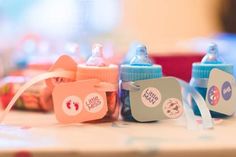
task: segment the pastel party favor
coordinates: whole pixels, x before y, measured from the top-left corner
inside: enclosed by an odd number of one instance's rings
[[[95,44],[92,51],[92,55],[85,64],[81,64],[77,65],[70,57],[66,56],[62,56],[55,64],[50,70],[62,69],[71,70],[75,72],[75,77],[71,79],[64,79],[60,78],[48,79],[47,82],[49,86],[53,91],[53,96],[54,108],[57,119],[61,122],[65,123],[84,122],[98,120],[114,120],[118,118],[118,114],[119,112],[117,96],[118,90],[118,65],[107,65],[107,64],[103,57],[103,47],[99,44]]]
[[[123,85],[127,83],[128,82],[132,82],[140,80],[144,80],[158,78],[162,77],[162,67],[159,65],[153,65],[148,56],[146,46],[145,46],[141,44],[136,47],[136,55],[131,59],[130,64],[125,64],[121,65],[120,70],[120,77]],[[124,86],[121,86],[121,94],[120,92],[121,101],[122,105],[121,114],[124,120],[132,121],[136,119],[132,116],[130,103],[130,92],[129,90],[124,88]]]
[[[206,99],[206,103],[209,109],[212,111],[226,115],[230,116],[234,114],[236,107],[236,102],[235,85],[235,81],[234,76],[221,70],[214,68],[216,69],[212,69],[208,82],[207,88]]]
[[[205,99],[207,99],[207,92],[215,92],[215,94],[219,94],[218,96],[214,95],[214,99],[219,99],[221,94],[220,95],[220,91],[221,87],[219,87],[219,83],[217,89],[215,88],[210,90],[212,91],[208,91],[208,86],[209,80],[215,79],[214,84],[217,82],[221,83],[223,78],[223,80],[227,81],[228,75],[234,75],[233,74],[233,65],[231,64],[224,63],[220,56],[219,57],[218,49],[216,44],[211,44],[208,49],[207,53],[202,60],[201,63],[193,63],[192,68],[192,79],[191,77],[190,85],[194,87],[202,96]],[[222,112],[218,112],[214,110],[211,110],[211,116],[217,118],[226,117],[229,115]],[[214,69],[218,69],[222,71],[221,74],[222,79],[217,78],[219,80],[216,80],[216,75],[211,73]],[[200,115],[199,109],[197,106],[195,101],[192,101],[193,110],[196,115]],[[219,100],[215,100],[213,101],[217,101]],[[226,77],[223,76],[227,75]],[[226,74],[223,73],[228,73]]]
[[[103,120],[113,120],[117,119],[119,114],[118,97],[118,89],[119,69],[117,65],[109,64],[108,65],[103,57],[103,49],[102,45],[96,43],[93,47],[92,51],[92,55],[87,61],[85,64],[79,64],[77,67],[76,81],[81,80],[97,79],[100,81],[100,85],[97,88],[105,91],[106,95],[106,99],[108,108],[108,110]]]
[[[118,118],[119,109],[118,104],[117,96],[118,90],[118,65],[107,65],[105,61],[102,56],[103,50],[101,45],[97,44],[93,48],[92,56],[88,60],[86,64],[81,64],[77,66],[77,64],[71,57],[64,55],[60,57],[50,69],[49,72],[46,72],[35,77],[28,81],[19,88],[7,106],[0,118],[1,122],[13,106],[17,100],[28,88],[37,83],[41,81],[46,80],[47,88],[47,93],[52,94],[54,110],[57,118],[59,122],[65,123],[84,122],[98,120],[114,120]]]

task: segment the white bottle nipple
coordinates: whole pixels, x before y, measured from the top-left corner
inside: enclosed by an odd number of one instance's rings
[[[141,44],[136,47],[136,52],[135,56],[131,59],[130,64],[133,65],[141,65],[148,66],[152,65],[152,63],[148,56],[146,46]]]
[[[91,66],[106,66],[103,56],[103,46],[100,44],[95,44],[93,47],[92,52],[92,56],[90,57],[89,58],[86,63],[86,65]]]
[[[214,43],[212,43],[208,48],[207,53],[203,58],[201,62],[201,63],[208,64],[218,64],[223,63],[223,59],[220,57],[217,45]]]

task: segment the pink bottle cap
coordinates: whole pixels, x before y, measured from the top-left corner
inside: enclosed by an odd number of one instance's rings
[[[107,65],[104,58],[103,57],[103,48],[101,44],[96,44],[93,46],[92,55],[87,61],[86,64],[79,64],[77,70],[77,80],[92,79],[98,79],[101,81],[113,83],[118,83],[118,79],[119,71],[118,66],[113,64]]]
[[[86,63],[86,65],[91,66],[106,66],[105,59],[104,61],[103,54],[103,46],[100,44],[95,44],[93,47],[92,52],[92,56],[90,57],[89,58]]]

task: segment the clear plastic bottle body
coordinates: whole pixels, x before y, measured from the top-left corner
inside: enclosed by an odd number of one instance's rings
[[[119,116],[119,106],[118,95],[118,91],[115,91],[111,92],[106,92],[107,102],[108,110],[106,116],[105,115],[104,120],[113,121],[113,120],[117,120]]]
[[[127,121],[135,121],[135,120],[132,115],[131,112],[130,102],[129,91],[127,90],[121,89],[120,92],[120,99],[122,107],[121,110],[121,114],[124,120]]]

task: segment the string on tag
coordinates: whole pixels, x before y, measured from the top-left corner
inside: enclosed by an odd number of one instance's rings
[[[6,116],[14,105],[17,100],[22,94],[23,92],[34,84],[41,81],[51,78],[59,77],[68,78],[70,79],[75,77],[75,72],[71,71],[67,71],[61,70],[60,71],[56,71],[44,73],[37,76],[33,78],[27,82],[22,86],[18,89],[16,93],[9,103],[6,108],[0,116],[0,123],[2,123]]]
[[[100,84],[95,85],[96,90],[101,91],[111,92],[119,90],[118,89],[118,85],[112,84],[113,83],[103,82],[98,83]]]
[[[196,91],[198,90],[195,90],[195,88],[191,86],[186,82],[180,79],[177,79],[184,90],[186,90],[186,93],[185,91],[183,97],[188,97],[187,94],[188,92],[195,101],[200,111],[202,117],[203,127],[207,129],[213,128],[213,122],[209,109],[208,109],[205,101],[201,95]],[[190,102],[189,104],[191,104]],[[188,118],[190,118],[189,116]]]
[[[208,80],[207,78],[201,78],[195,79],[197,78],[193,78],[191,79],[189,84],[192,86],[196,87],[207,88]]]
[[[187,98],[183,96],[183,107],[184,111],[187,124],[187,128],[190,130],[197,130],[197,125],[198,125],[195,119],[195,116],[191,107],[189,104],[188,98]]]
[[[132,91],[136,91],[140,90],[140,87],[136,85],[135,86],[135,82],[130,81],[128,82],[122,82],[121,84],[121,88],[125,90]]]

